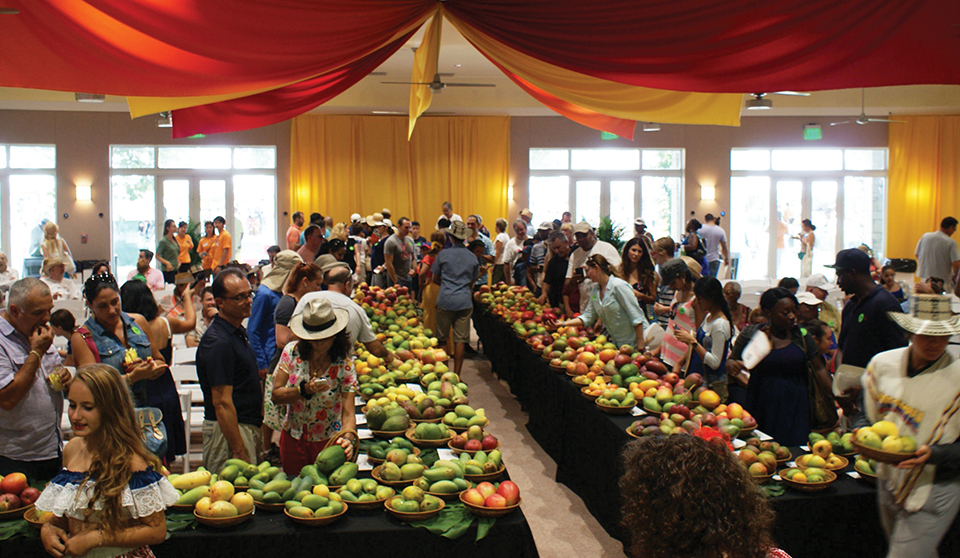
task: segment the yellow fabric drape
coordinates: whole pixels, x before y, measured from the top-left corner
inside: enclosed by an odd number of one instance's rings
[[[960,116],[893,116],[893,120],[902,120],[904,124],[889,124],[889,179],[887,225],[887,255],[893,258],[913,258],[917,242],[922,234],[939,229],[940,220],[947,216],[960,217]]]
[[[610,116],[629,120],[671,123],[739,126],[742,94],[695,93],[654,89],[628,85],[592,77],[549,64],[515,50],[487,36],[459,20],[444,10],[444,14],[461,34],[479,50],[498,64],[551,95],[577,106]]]
[[[305,115],[293,119],[291,135],[291,211],[316,212],[332,216],[336,222],[347,221],[352,212],[368,215],[389,207],[396,222],[402,215],[421,222],[421,234],[426,237],[433,231],[444,201],[450,201],[458,215],[480,214],[487,223],[506,216],[509,162],[510,117],[450,117],[421,119],[411,140],[407,140],[408,118],[328,115]]]
[[[429,86],[421,84],[431,82],[434,75],[438,70],[438,60],[442,23],[442,18],[438,8],[432,20],[426,25],[423,38],[420,45],[415,54],[412,72],[409,113],[408,139],[412,137],[417,120],[431,105],[433,93]]]

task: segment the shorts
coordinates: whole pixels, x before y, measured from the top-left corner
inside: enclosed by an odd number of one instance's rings
[[[232,453],[217,421],[204,420],[202,426],[203,450],[203,466],[210,471],[220,471],[223,467],[226,460],[232,458]],[[239,423],[240,434],[250,462],[255,463],[260,463],[260,453],[262,449],[262,434],[261,427],[247,424]]]
[[[436,313],[436,323],[437,327],[435,332],[439,345],[443,345],[447,340],[451,326],[453,329],[453,339],[455,343],[469,343],[470,337],[471,318],[473,309],[472,306],[462,310],[452,311],[442,309],[438,307]]]

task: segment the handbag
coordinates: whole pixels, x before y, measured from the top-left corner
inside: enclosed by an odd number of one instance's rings
[[[692,258],[698,261],[706,257],[707,251],[706,245],[704,240],[702,236],[697,233],[695,233],[698,240],[698,245],[694,252],[687,254]]]
[[[806,252],[799,252],[798,255],[798,259],[803,260],[806,254]]]
[[[815,431],[831,429],[838,423],[839,419],[834,399],[830,389],[826,388],[817,380],[815,372],[812,365],[808,361],[807,371],[809,406],[811,430]]]
[[[135,409],[135,413],[137,417],[138,427],[142,435],[145,448],[153,454],[161,459],[166,455],[169,442],[165,426],[162,421],[163,417],[162,411],[158,408],[154,407],[140,407]]]
[[[169,442],[165,426],[162,422],[163,414],[159,408],[153,407],[135,407],[134,409],[139,429],[146,449],[162,460],[167,452]],[[88,328],[81,326],[76,331],[80,334],[91,351],[97,363],[101,363],[99,351]]]

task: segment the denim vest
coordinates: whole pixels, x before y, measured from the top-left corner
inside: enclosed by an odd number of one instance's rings
[[[108,331],[97,322],[92,315],[85,323],[99,352],[100,362],[111,366],[123,374],[124,368],[123,364],[126,350],[121,340],[117,338],[112,331]],[[121,313],[128,343],[130,347],[135,349],[139,358],[144,359],[152,356],[150,344],[147,334],[136,324],[134,319],[125,313]],[[131,386],[135,406],[146,406],[146,380],[140,380]]]

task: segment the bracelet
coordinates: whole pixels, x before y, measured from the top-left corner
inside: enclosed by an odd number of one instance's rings
[[[104,543],[104,539],[102,530],[98,529],[97,532],[99,536],[99,541],[97,547],[98,548],[102,547]]]
[[[42,360],[42,354],[36,350],[32,350],[28,353],[28,357],[30,355],[34,355],[36,356],[38,360]]]
[[[312,398],[313,394],[306,392],[306,387],[307,383],[306,382],[302,382],[299,386],[299,392],[301,396],[305,399],[308,399]]]

